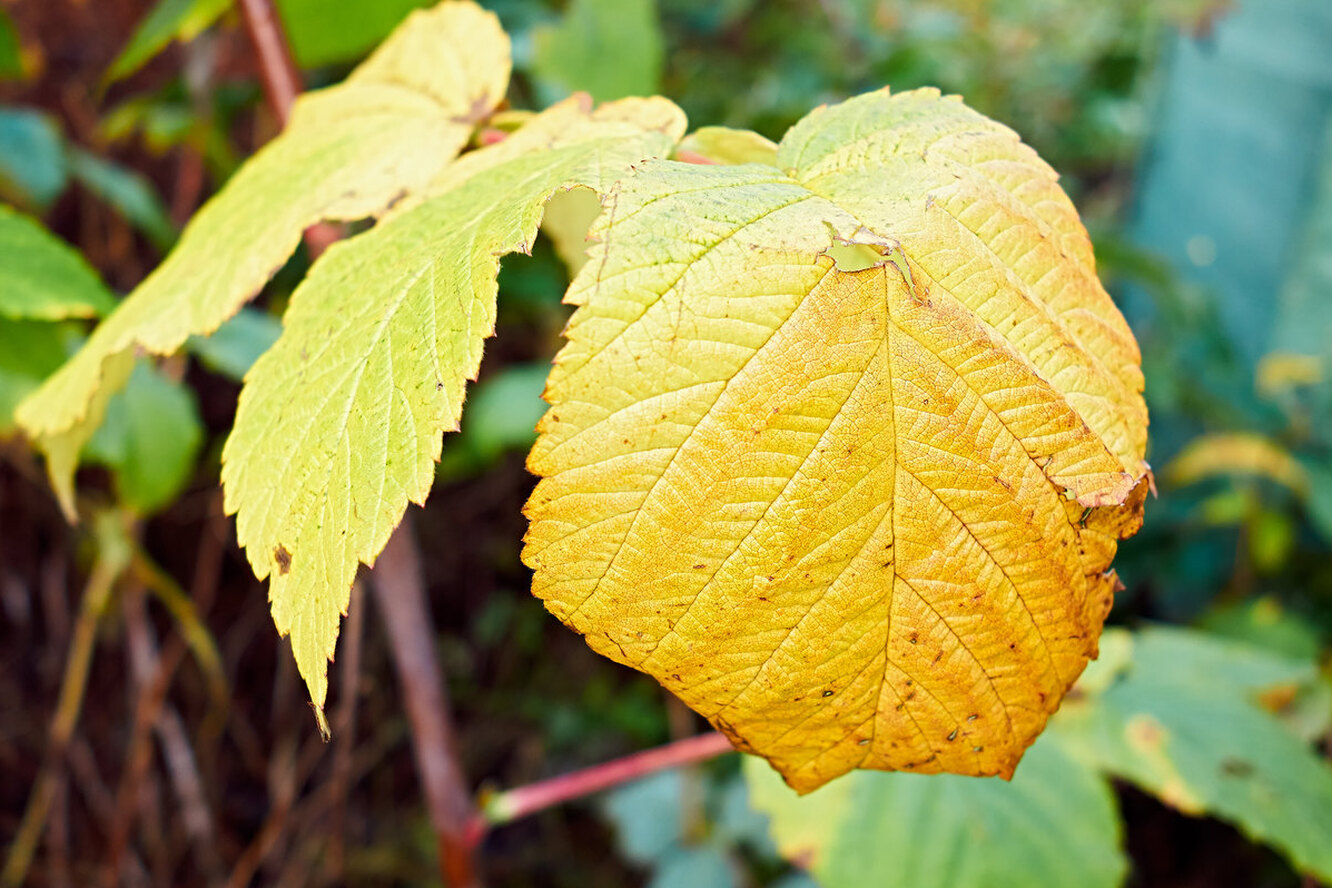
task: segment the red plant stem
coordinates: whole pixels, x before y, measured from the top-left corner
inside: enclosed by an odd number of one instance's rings
[[[553,806],[601,791],[668,768],[704,761],[735,750],[728,738],[718,732],[709,732],[544,780],[499,793],[486,800],[480,822],[473,825],[474,840],[478,840],[488,827],[507,823]]]
[[[258,58],[260,78],[268,104],[281,125],[285,127],[289,119],[294,102],[302,90],[302,80],[290,51],[289,45],[271,0],[240,0],[242,16],[249,38]],[[344,235],[341,226],[321,222],[308,228],[303,235],[311,260],[316,258]]]
[[[281,124],[285,126],[295,99],[302,90],[301,80],[271,0],[240,0],[242,16],[251,43],[258,57],[261,79],[267,101]]]
[[[391,536],[369,578],[386,625],[390,650],[399,678],[409,718],[414,751],[431,822],[437,837],[441,866],[447,884],[455,888],[475,888],[480,885],[474,852],[475,843],[469,840],[468,827],[476,815],[458,759],[456,743],[449,715],[449,704],[437,658],[418,550],[408,515],[402,523]]]

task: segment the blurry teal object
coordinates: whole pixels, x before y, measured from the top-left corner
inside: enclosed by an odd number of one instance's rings
[[[1243,0],[1216,21],[1212,34],[1196,37],[1180,35],[1175,41],[1160,107],[1159,129],[1147,157],[1134,229],[1136,240],[1166,256],[1186,279],[1216,294],[1223,323],[1241,359],[1251,369],[1269,349],[1275,326],[1277,300],[1291,272],[1295,248],[1310,217],[1332,111],[1332,4],[1325,0]]]
[[[137,172],[75,147],[69,153],[67,161],[70,176],[91,193],[109,206],[131,225],[142,233],[159,252],[166,253],[176,239],[177,232],[161,199],[148,179]]]
[[[0,106],[0,196],[34,212],[44,212],[64,190],[67,182],[67,166],[61,133],[54,122],[46,115],[34,110]]]
[[[251,308],[244,308],[207,337],[191,336],[187,345],[206,367],[239,383],[253,364],[278,338],[282,329],[280,321],[267,313]]]

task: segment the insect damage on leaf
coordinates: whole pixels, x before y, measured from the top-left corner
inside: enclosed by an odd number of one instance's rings
[[[599,242],[565,298],[578,306],[546,390],[551,405],[528,464],[542,478],[529,502],[525,561],[535,570],[534,593],[597,651],[653,675],[742,746],[766,757],[801,792],[857,767],[1008,776],[1095,650],[1117,580],[1109,569],[1118,539],[1136,529],[1149,476],[1143,457],[1147,421],[1136,341],[1095,276],[1089,239],[1052,171],[1010,131],[933,90],[891,95],[885,90],[816,111],[786,134],[771,165],[645,164],[616,190],[592,235]]]

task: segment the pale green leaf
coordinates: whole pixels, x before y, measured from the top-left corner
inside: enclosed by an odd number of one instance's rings
[[[655,0],[571,0],[560,24],[541,29],[534,35],[535,56],[531,69],[536,76],[566,91],[587,91],[599,102],[627,96],[649,96],[658,91],[664,52]]]
[[[1128,864],[1120,848],[1120,824],[1110,786],[1092,770],[1069,757],[1052,739],[1042,739],[1028,752],[1012,781],[945,775],[934,776],[856,771],[806,796],[797,796],[763,760],[746,756],[743,771],[749,783],[752,806],[771,817],[772,832],[781,854],[810,871],[823,888],[862,888],[875,885],[900,885],[915,888],[1035,888],[1049,886],[1112,888],[1122,883]]]
[[[413,9],[430,5],[430,0],[277,0],[276,5],[284,23],[296,61],[302,67],[310,68],[354,60],[365,53],[387,34]]]
[[[191,40],[208,27],[230,7],[232,0],[159,0],[139,22],[130,39],[104,75],[104,82],[109,84],[133,74],[174,40],[183,41]]]
[[[546,200],[559,189],[580,185],[604,192],[634,161],[665,154],[683,129],[683,116],[666,100],[629,101],[590,113],[574,98],[540,115],[499,144],[473,152],[445,170],[424,202],[327,251],[292,297],[281,338],[250,370],[222,461],[227,513],[237,513],[237,533],[259,578],[269,577],[274,619],[281,634],[290,634],[296,659],[317,706],[322,708],[327,685],[326,668],[359,563],[372,564],[410,502],[422,503],[430,489],[444,431],[456,430],[467,380],[475,377],[485,338],[493,332],[499,256],[531,248]]]
[[[100,316],[114,308],[115,301],[108,289],[78,251],[48,231],[36,220],[0,204],[0,274],[0,316],[12,319],[51,320]]]
[[[18,411],[20,423],[48,454],[48,470],[57,489],[68,491],[71,479],[61,474],[95,427],[100,405],[116,382],[106,370],[113,357],[140,350],[165,355],[178,349],[190,335],[209,334],[253,296],[294,251],[305,228],[323,219],[355,219],[379,213],[399,199],[425,186],[465,145],[474,124],[502,100],[509,73],[509,44],[495,17],[469,2],[445,2],[429,11],[415,13],[345,84],[300,97],[286,131],[258,152],[190,222],[175,250],[93,334],[84,348]],[[72,500],[61,496],[68,513]],[[64,458],[50,459],[58,449]]]
[[[22,321],[0,316],[0,436],[7,436],[15,430],[13,411],[19,402],[40,385],[41,381],[57,369],[67,356],[66,341],[68,333],[60,324],[43,321]]]
[[[168,378],[147,361],[139,361],[125,387],[110,399],[105,420],[88,444],[82,456],[88,462],[104,465],[112,471],[117,497],[121,504],[144,517],[171,503],[191,477],[203,435],[202,423],[191,391],[179,382]]]
[[[1067,700],[1050,728],[1071,753],[1114,776],[1134,783],[1188,814],[1209,814],[1234,823],[1245,833],[1280,850],[1300,869],[1328,880],[1332,875],[1332,768],[1265,706],[1280,710],[1292,704],[1302,689],[1313,690],[1318,678],[1313,663],[1284,659],[1255,648],[1180,629],[1152,628],[1130,635],[1118,629],[1105,635],[1106,647],[1128,646],[1128,657],[1116,657],[1117,665],[1096,663],[1089,667],[1077,694]],[[1113,667],[1113,676],[1100,675]]]

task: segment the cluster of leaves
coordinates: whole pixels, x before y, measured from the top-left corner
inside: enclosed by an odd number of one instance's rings
[[[580,308],[549,388],[556,402],[532,461],[545,480],[531,504],[537,592],[603,654],[647,669],[807,789],[857,764],[912,765],[974,773],[1007,772],[1085,663],[1108,605],[1113,541],[1135,518],[1115,509],[1143,475],[1144,424],[1126,332],[1112,331],[1119,379],[1079,356],[1014,346],[1012,365],[985,366],[981,348],[949,354],[959,339],[1004,348],[947,300],[983,312],[986,275],[951,256],[959,236],[979,236],[1000,259],[991,275],[1078,274],[1055,258],[1013,268],[1028,242],[1007,243],[979,219],[1006,210],[981,176],[948,193],[932,178],[975,163],[1010,164],[1004,189],[1053,199],[1044,169],[996,127],[979,145],[887,180],[881,140],[926,118],[915,138],[940,139],[990,123],[931,94],[872,95],[808,118],[776,145],[755,134],[708,128],[684,139],[684,116],[666,101],[560,102],[541,115],[493,114],[507,88],[509,45],[492,18],[450,3],[417,16],[341,86],[302,99],[289,130],[244,167],[186,231],[180,246],[19,416],[47,455],[66,508],[73,511],[72,471],[80,456],[112,465],[124,500],[148,512],[174,495],[181,475],[148,473],[165,443],[132,430],[190,426],[190,395],[135,355],[193,349],[240,373],[273,334],[260,319],[237,355],[222,340],[191,339],[219,328],[291,254],[306,224],[378,215],[375,227],[328,252],[293,295],[282,336],[250,373],[226,456],[227,501],[257,574],[270,577],[275,615],[320,703],[326,662],[357,564],[372,562],[409,501],[423,501],[494,322],[498,255],[532,249],[539,224],[576,268],[591,206],[571,186],[610,196],[593,257],[569,294]],[[930,884],[1118,884],[1126,873],[1107,776],[1132,781],[1188,813],[1216,813],[1280,849],[1298,868],[1327,876],[1329,774],[1306,744],[1328,729],[1326,687],[1308,665],[1163,630],[1113,635],[1012,782],[857,772],[798,800],[757,759],[744,770],[754,806],[770,815],[777,848],[828,885],[857,885],[890,867]],[[1098,550],[1055,580],[1033,577],[1016,596],[1046,583],[1079,591],[1052,596],[1012,663],[956,650],[957,625],[938,610],[968,604],[936,586],[910,599],[894,585],[974,569],[978,589],[1037,542],[1014,529],[1034,521],[1060,538]],[[536,28],[530,67],[538,92],[583,86],[606,98],[655,84],[662,58],[649,4],[623,3],[616,28],[631,33],[629,76],[597,66],[611,19],[594,3],[574,2],[563,20]],[[969,707],[983,695],[924,682],[920,737],[893,738],[870,679],[885,677],[896,623],[896,659],[974,685],[1013,668],[1028,701],[1003,691],[975,729]],[[919,455],[921,499],[903,496],[899,474],[865,460],[884,441],[901,461],[956,430],[956,412],[1016,427],[1017,453],[965,470],[969,447],[946,456],[948,480],[921,481],[939,454]],[[1171,471],[1181,483],[1244,464],[1302,496],[1309,471],[1263,438],[1206,441]],[[81,337],[76,320],[106,311],[105,292],[43,310],[44,295],[5,312],[6,323],[41,324],[63,356]],[[226,10],[226,3],[163,3],[119,77],[171,37],[192,35]],[[1007,490],[1016,463],[1026,472],[1010,516],[956,518],[958,476],[991,477]],[[757,602],[784,597],[790,611],[732,658],[695,662],[702,639],[747,639],[754,612],[728,612],[740,589]],[[698,885],[698,844],[679,836],[640,858]],[[1090,267],[1075,216],[1062,205],[1035,225]],[[311,64],[347,58],[366,44],[325,45],[296,31],[296,52]],[[1030,664],[1047,654],[1041,628],[1072,622],[1078,631],[1045,671]],[[22,365],[9,406],[59,363],[52,350]],[[801,549],[791,538],[812,519],[783,505],[815,497],[828,520]],[[897,822],[927,823],[934,841],[893,848],[882,840]],[[942,504],[904,529],[874,503]],[[1075,291],[1072,315],[1102,311],[1094,278]],[[853,422],[852,397],[888,407],[889,421]],[[504,429],[469,439],[485,453],[525,434]],[[937,411],[899,412],[892,395],[909,389]],[[719,480],[755,482],[733,503],[711,495]],[[746,4],[708,4],[720,34]],[[1030,721],[997,737],[988,723],[1021,710]],[[974,222],[949,232],[928,212],[937,196],[941,211]],[[621,183],[643,158],[672,154],[710,167],[653,162]],[[850,134],[868,131],[864,157],[839,155]],[[719,399],[716,384],[747,372],[754,383]],[[485,125],[506,136],[497,145],[466,151]],[[443,45],[457,58],[444,72],[421,61]],[[1007,619],[1014,600],[999,597],[977,620]],[[808,650],[830,645],[842,653],[812,670]],[[931,197],[923,214],[903,205],[912,187]],[[791,105],[767,112],[767,128],[795,120]],[[174,399],[183,407],[168,420],[142,415]],[[917,356],[893,339],[928,331]],[[629,596],[646,575],[661,585],[650,598]],[[186,473],[194,458],[195,442],[171,451]],[[34,238],[35,222],[15,216],[12,236]],[[523,392],[539,387],[545,369],[528,367]],[[900,739],[918,745],[908,755],[879,748]],[[991,13],[958,3],[957,22]],[[1008,623],[988,644],[1021,640]],[[721,839],[747,841],[764,830],[752,826]],[[1115,47],[1096,46],[1075,58],[1102,58]],[[968,92],[1002,109],[1004,95]],[[903,613],[863,610],[908,601]],[[902,58],[878,45],[864,58]],[[876,16],[912,15],[879,3]],[[1079,381],[1050,391],[1052,377]]]

